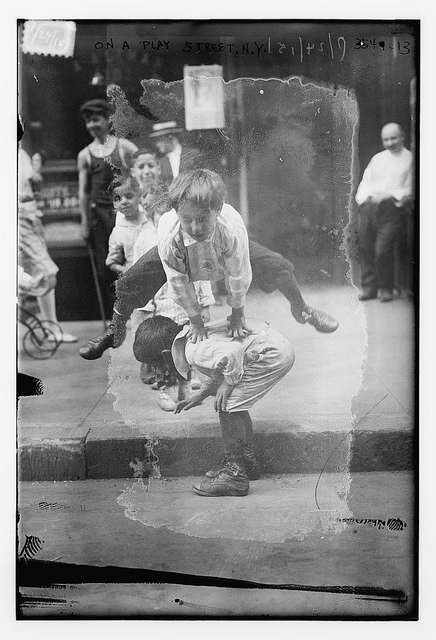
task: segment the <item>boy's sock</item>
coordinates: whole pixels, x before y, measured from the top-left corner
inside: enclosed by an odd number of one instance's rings
[[[245,432],[245,442],[243,448],[243,463],[249,480],[258,480],[260,476],[260,470],[255,456],[253,444],[253,430],[251,417],[248,411],[242,411],[231,415],[239,415],[244,424]],[[206,472],[206,477],[213,478],[219,474],[223,465],[225,464],[226,460],[224,460],[220,466]]]
[[[253,430],[251,417],[248,411],[244,411],[240,413],[244,423],[245,429],[244,459],[244,464],[249,480],[257,480],[260,476],[260,469],[255,455],[253,443]]]
[[[219,413],[220,424],[223,438],[224,451],[226,459],[243,463],[246,429],[244,420],[241,414],[246,412],[237,412],[231,413],[221,410]]]

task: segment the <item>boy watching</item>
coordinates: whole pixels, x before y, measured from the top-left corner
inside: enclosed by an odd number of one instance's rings
[[[114,208],[117,213],[116,222],[115,226],[111,233],[108,243],[108,254],[106,260],[106,266],[118,276],[122,274],[132,266],[133,262],[134,245],[145,219],[144,213],[140,209],[140,201],[141,191],[137,182],[130,177],[119,186],[114,189]]]
[[[111,190],[115,183],[128,174],[132,154],[137,150],[137,146],[129,140],[112,135],[109,120],[109,107],[106,100],[93,99],[84,103],[80,110],[86,128],[93,141],[79,152],[77,158],[79,198],[81,214],[82,237],[91,244],[95,257],[98,278],[104,301],[109,310],[113,303],[110,285],[115,277],[105,265],[109,236],[115,224]]]
[[[285,337],[266,323],[250,322],[254,330],[239,341],[229,336],[229,320],[221,320],[207,324],[209,339],[194,342],[188,325],[182,328],[170,319],[160,316],[155,316],[144,321],[139,327],[136,334],[133,349],[136,360],[148,363],[160,377],[175,375],[179,380],[179,400],[174,413],[188,410],[198,405],[209,396],[215,396],[214,409],[218,412],[222,434],[225,459],[220,469],[208,471],[204,479],[194,485],[194,491],[199,495],[207,497],[232,496],[246,496],[249,490],[249,479],[256,480],[260,474],[253,448],[253,432],[249,409],[278,383],[292,367],[295,359],[293,348]],[[206,378],[199,391],[190,397],[186,393],[186,382],[191,365],[201,371]]]
[[[157,155],[157,151],[151,147],[142,147],[135,152],[132,156],[130,164],[130,176],[137,181],[143,192],[148,190],[159,182],[161,174],[161,166]]]

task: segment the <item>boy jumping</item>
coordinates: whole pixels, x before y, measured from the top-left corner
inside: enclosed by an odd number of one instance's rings
[[[292,315],[297,322],[311,324],[318,331],[328,333],[335,331],[339,325],[336,319],[307,305],[302,296],[293,272],[293,265],[282,256],[248,239],[246,229],[241,217],[235,209],[224,202],[226,190],[220,175],[208,170],[200,169],[181,173],[172,183],[169,190],[169,202],[173,209],[162,216],[158,231],[158,248],[153,248],[126,272],[116,283],[117,300],[114,307],[113,321],[105,333],[83,345],[79,351],[81,357],[91,360],[100,358],[106,349],[121,346],[125,336],[125,325],[133,309],[145,305],[168,279],[170,288],[176,300],[186,311],[190,319],[189,331],[194,341],[200,341],[207,336],[193,294],[192,279],[213,280],[225,277],[228,294],[227,300],[232,309],[229,328],[230,336],[243,338],[249,331],[245,324],[244,313],[245,297],[252,278],[267,294],[279,289],[290,302]]]

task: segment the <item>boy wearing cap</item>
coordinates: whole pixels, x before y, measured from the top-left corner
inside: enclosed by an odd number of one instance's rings
[[[137,149],[136,145],[126,139],[117,137],[109,133],[108,107],[106,100],[94,99],[88,101],[82,105],[81,112],[87,130],[94,140],[79,152],[77,159],[79,188],[79,199],[81,214],[82,234],[85,240],[89,240],[95,254],[97,273],[102,290],[106,294],[105,298],[110,299],[109,286],[114,277],[105,265],[108,248],[108,240],[115,223],[111,191],[116,175],[121,173],[127,175],[130,165],[131,156]]]
[[[272,389],[291,369],[295,358],[293,348],[287,339],[267,323],[250,321],[252,331],[240,341],[233,340],[229,335],[229,321],[223,320],[208,323],[208,340],[194,343],[189,336],[189,326],[181,327],[167,317],[155,316],[144,321],[139,327],[136,334],[133,349],[136,359],[153,367],[158,376],[176,375],[180,381],[179,400],[174,413],[188,410],[200,404],[209,396],[215,396],[214,407],[219,415],[225,458],[219,469],[208,471],[204,479],[194,485],[194,492],[205,497],[234,496],[239,498],[249,493],[249,479],[256,480],[260,474],[253,448],[253,430],[249,409]],[[203,374],[205,381],[199,391],[190,397],[183,397],[186,393],[186,381],[191,365]]]

